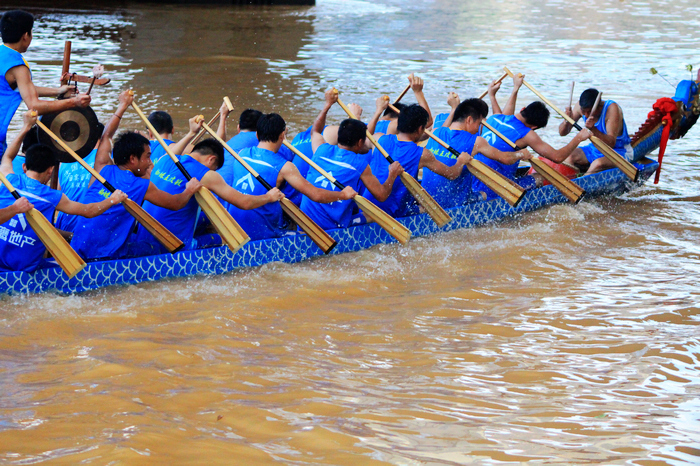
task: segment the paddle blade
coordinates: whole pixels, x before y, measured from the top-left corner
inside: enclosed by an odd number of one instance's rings
[[[629,178],[634,182],[638,181],[639,173],[638,169],[596,136],[591,136],[590,140],[596,148]]]
[[[172,254],[184,248],[184,243],[148,213],[139,205],[131,199],[127,199],[121,203],[127,211]]]
[[[251,239],[232,217],[208,188],[203,187],[194,194],[199,205],[211,222],[223,241],[229,248],[234,253]]]
[[[367,199],[359,195],[358,195],[353,199],[363,211],[366,216],[380,226],[403,245],[407,244],[411,236],[411,231]]]
[[[471,159],[467,165],[468,170],[498,195],[504,199],[513,207],[516,207],[522,199],[525,193],[524,189],[513,182],[476,159]]]
[[[338,243],[324,230],[287,198],[283,198],[280,202],[282,208],[312,240],[326,255],[334,248]]]
[[[401,180],[407,189],[435,222],[441,228],[453,220],[451,217],[418,182],[418,181],[409,174],[404,171],[401,175]]]
[[[40,211],[33,209],[25,214],[30,225],[37,235],[40,240],[46,247],[49,252],[56,260],[59,265],[69,278],[72,278],[87,265],[83,260],[68,243],[58,231],[44,216]]]
[[[550,166],[538,158],[532,158],[530,161],[534,169],[545,179],[553,185],[572,202],[575,204],[579,203],[585,193],[585,191],[566,177]]]

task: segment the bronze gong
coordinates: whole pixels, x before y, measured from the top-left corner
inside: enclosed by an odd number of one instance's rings
[[[95,147],[101,136],[99,123],[95,112],[89,107],[84,108],[76,107],[59,112],[43,115],[41,119],[42,123],[63,140],[66,144],[70,148],[82,158],[88,155]],[[76,160],[47,134],[40,130],[39,135],[40,142],[53,148],[58,160],[63,163],[72,163]]]

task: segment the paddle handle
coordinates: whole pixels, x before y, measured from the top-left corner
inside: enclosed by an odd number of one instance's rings
[[[195,137],[190,144],[193,146],[196,145],[199,140],[204,135],[206,131],[202,128]],[[233,106],[228,96],[224,96],[223,100],[227,107],[229,111],[233,111]],[[210,127],[220,116],[220,111],[218,111],[214,117],[207,123]]]
[[[21,196],[19,194],[9,181],[5,176],[4,174],[0,172],[0,180],[4,186],[5,186],[15,199],[20,199]]]
[[[334,178],[334,177],[319,166],[286,140],[283,140],[283,144],[289,149],[312,167],[337,187],[342,190],[346,187]]]
[[[132,102],[132,107],[146,125],[151,132],[156,138],[170,158],[182,173],[188,182],[192,178],[176,156],[153,126],[148,119],[135,102]]]
[[[55,141],[84,168],[96,179],[102,184],[111,192],[115,191],[114,187],[92,167],[88,164],[69,147],[68,147],[66,143],[54,133],[39,120],[36,121],[37,125],[48,135]]]
[[[431,131],[426,129],[425,132],[429,137],[449,151],[449,152],[457,157],[461,156],[460,152],[455,149],[438,137],[434,135]]]
[[[228,152],[232,154],[234,158],[261,183],[268,191],[274,188],[261,176],[235,151],[221,138],[214,131],[207,123],[203,123],[203,129],[207,132],[223,146]]]
[[[393,158],[389,155],[383,147],[379,145],[379,144],[372,134],[367,129],[366,136],[370,141],[380,152],[386,159],[390,164],[394,162]],[[338,98],[337,102],[350,118],[357,119],[353,112]],[[394,106],[390,104],[391,107],[396,111],[400,113]]]
[[[575,85],[575,81],[572,81],[570,93],[570,97],[569,108],[573,108],[573,98]]]
[[[411,84],[409,83],[395,100],[393,103],[393,105],[395,105],[400,102],[400,101],[406,94],[411,88]]]
[[[527,82],[523,80],[523,84],[535,94],[539,98],[553,109],[569,123],[573,126],[579,131],[583,128],[576,123],[573,119],[564,112],[563,112],[555,105],[545,97],[538,91]],[[506,67],[504,67],[504,71],[510,76],[514,76],[512,72]]]
[[[508,78],[508,73],[506,73],[504,72],[496,81],[496,83],[501,83],[507,76]],[[488,90],[483,92],[482,93],[479,97],[479,99],[483,99],[488,93]]]
[[[596,111],[600,103],[602,96],[602,92],[598,92],[595,102],[591,110],[591,115],[593,115]]]

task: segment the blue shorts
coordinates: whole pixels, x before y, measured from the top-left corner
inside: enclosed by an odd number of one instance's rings
[[[598,159],[605,156],[595,147],[592,143],[587,145],[580,148],[583,152],[589,164]],[[619,154],[625,159],[629,161],[628,152],[633,154],[633,150],[627,150],[627,147],[619,150],[615,148],[615,152]]]

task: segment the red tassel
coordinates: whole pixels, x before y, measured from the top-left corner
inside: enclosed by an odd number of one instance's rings
[[[668,113],[664,116],[663,120],[665,123],[660,142],[659,150],[658,161],[659,166],[656,172],[654,184],[658,184],[660,176],[662,162],[665,151],[670,134],[671,128],[673,125],[673,120],[670,114]]]

